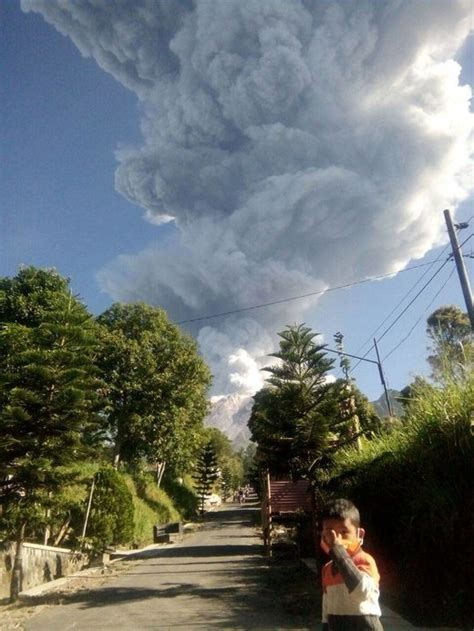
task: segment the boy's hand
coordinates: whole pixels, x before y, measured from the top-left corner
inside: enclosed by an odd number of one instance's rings
[[[329,530],[322,533],[322,542],[324,542],[329,550],[332,549],[335,544],[342,544],[342,535],[338,534],[333,530]]]

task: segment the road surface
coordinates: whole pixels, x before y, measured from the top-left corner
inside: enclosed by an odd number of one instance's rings
[[[296,562],[268,560],[255,527],[258,519],[258,508],[254,505],[233,506],[222,507],[208,514],[202,529],[186,538],[184,542],[169,547],[147,551],[145,558],[131,562],[129,570],[97,587],[68,595],[62,604],[48,607],[27,621],[24,628],[33,631],[54,631],[96,629],[200,629],[254,629],[267,630],[290,629],[313,630],[319,628],[318,620],[319,598],[315,580],[310,572]],[[301,584],[308,585],[308,592],[301,598]],[[292,594],[292,585],[298,584],[297,592]]]

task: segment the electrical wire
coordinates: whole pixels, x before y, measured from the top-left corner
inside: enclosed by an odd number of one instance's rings
[[[369,278],[360,280],[345,284],[292,297],[285,298],[269,302],[213,314],[180,321],[175,324],[179,325],[186,324],[235,314],[245,312],[301,299],[313,296],[327,293],[371,282],[396,275],[405,272],[421,268],[433,264],[433,260],[428,262],[405,268],[396,273],[392,272]]]
[[[425,315],[428,310],[432,305],[446,286],[452,277],[456,269],[454,266],[453,268],[445,281],[433,297],[415,323],[408,332],[396,346],[391,349],[383,359],[384,361],[389,357],[409,338],[411,334],[425,316]]]
[[[369,343],[375,336],[385,323],[397,310],[414,290],[430,270],[442,257],[445,252],[449,247],[448,243],[435,260],[433,260],[429,266],[408,291],[404,295],[401,299],[370,335],[355,352],[355,354],[359,354],[367,343]],[[374,347],[373,343],[363,356],[366,357]],[[351,371],[356,369],[361,360],[354,365]]]
[[[428,286],[431,282],[449,261],[452,260],[453,255],[451,254],[425,284],[422,288],[401,312],[388,328],[387,328],[377,340],[378,343],[393,327],[400,319],[408,309]],[[465,245],[474,235],[472,232],[461,244],[459,248]],[[351,374],[356,369],[361,362],[361,359],[350,370]],[[374,345],[362,356],[365,358],[374,347]],[[439,256],[434,262],[437,262],[446,249],[446,246]],[[433,262],[430,262],[430,268],[431,268]],[[422,279],[423,277],[425,274],[422,275]],[[411,291],[407,293],[411,293]]]
[[[423,286],[420,290],[389,326],[385,330],[382,334],[377,340],[377,342],[384,338],[386,334],[390,331],[406,312],[409,308],[429,285],[451,259],[447,258],[443,263],[435,272]]]

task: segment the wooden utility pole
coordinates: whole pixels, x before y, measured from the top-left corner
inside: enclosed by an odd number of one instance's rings
[[[447,209],[443,211],[448,231],[455,263],[457,268],[459,278],[471,326],[471,329],[474,333],[474,308],[471,290],[460,247],[458,243],[456,232],[451,219],[450,211]]]

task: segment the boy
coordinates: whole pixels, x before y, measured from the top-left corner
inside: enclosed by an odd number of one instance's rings
[[[326,505],[320,516],[322,525],[321,546],[332,560],[323,567],[322,574],[323,597],[322,606],[323,631],[354,631],[362,630],[383,631],[380,619],[381,613],[378,600],[379,596],[379,576],[374,559],[361,549],[365,532],[360,526],[359,510],[347,499],[337,499]]]

